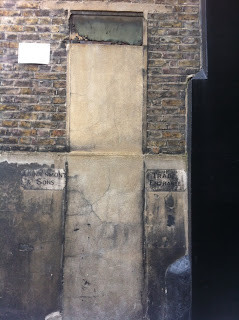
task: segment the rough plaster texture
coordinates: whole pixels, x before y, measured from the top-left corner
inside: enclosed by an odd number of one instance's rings
[[[146,207],[145,213],[146,267],[146,280],[148,303],[148,314],[151,319],[169,319],[167,313],[172,309],[166,307],[168,302],[166,282],[166,276],[167,268],[178,259],[185,255],[187,251],[187,224],[184,222],[188,219],[187,214],[187,190],[179,192],[162,191],[158,192],[147,190],[145,195]],[[146,156],[145,163],[145,173],[147,170],[170,169],[187,170],[184,157],[166,157]],[[180,286],[180,277],[175,276],[174,283],[175,286]],[[176,302],[177,308],[183,309],[183,306],[178,306],[182,301]],[[188,312],[188,303],[186,307],[186,312]]]
[[[74,44],[70,46],[69,60],[70,68],[70,97],[69,114],[70,146],[71,150],[77,150],[107,152],[118,152],[141,153],[142,149],[142,118],[143,96],[143,48],[134,46],[118,46],[94,44],[88,45]]]
[[[139,156],[132,157],[122,156],[73,156],[69,158],[68,206],[66,222],[65,262],[64,275],[64,320],[71,320],[85,319],[110,320],[138,320],[142,319],[143,263],[142,251],[143,227],[142,223],[143,207],[143,158]]]
[[[2,155],[0,165],[0,250],[1,254],[0,267],[0,319],[27,319],[42,320],[49,313],[60,308],[61,300],[61,290],[62,268],[63,209],[64,191],[60,190],[24,190],[21,186],[21,171],[44,168],[48,168],[54,166],[61,168],[63,162],[54,161],[53,157],[42,157],[38,155],[34,157],[23,155]]]
[[[63,320],[111,320],[174,319],[175,314],[188,315],[190,306],[190,269],[185,277],[180,258],[187,254],[187,190],[176,192],[153,192],[145,188],[146,170],[186,170],[186,158],[181,156],[131,155],[120,155],[88,153],[64,154],[2,154],[1,159],[1,207],[0,218],[3,237],[0,242],[3,254],[3,262],[0,267],[0,279],[2,299],[0,306],[0,315],[7,315],[6,319],[31,316],[33,320],[43,319],[47,314],[61,310],[61,246],[64,233],[62,229],[63,190],[23,190],[20,185],[22,169],[46,167],[65,168],[65,162],[69,164],[67,192],[67,209],[65,233],[63,316]],[[177,274],[175,266],[181,270]]]

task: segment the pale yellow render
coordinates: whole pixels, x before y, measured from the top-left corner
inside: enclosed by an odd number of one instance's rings
[[[84,44],[70,44],[69,55],[70,82],[69,91],[69,122],[70,144],[71,151],[86,151],[124,153],[136,153],[140,154],[142,151],[142,119],[143,97],[143,47],[138,46],[120,45]]]

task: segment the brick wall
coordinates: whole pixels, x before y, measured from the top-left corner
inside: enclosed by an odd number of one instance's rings
[[[40,1],[0,1],[0,13],[1,17],[0,32],[0,52],[1,86],[0,91],[1,97],[0,114],[1,112],[0,125],[0,149],[8,151],[14,150],[29,151],[66,151],[66,51],[64,41],[68,34],[68,26],[65,12],[61,10],[57,11],[39,10]],[[17,64],[18,42],[42,42],[51,43],[51,62],[49,65]]]
[[[198,1],[177,0],[179,1],[168,1],[167,3],[179,3],[172,6],[172,12],[168,14],[148,14],[148,91],[147,114],[147,152],[152,153],[166,153],[173,154],[184,153],[186,144],[185,140],[186,130],[186,100],[187,76],[197,73],[200,68],[200,43],[199,14],[199,5]]]
[[[68,23],[67,12],[63,10],[44,10],[40,7],[41,1],[0,0],[0,59],[1,85],[0,92],[1,96],[0,113],[0,150],[9,151],[67,151],[66,126],[66,66],[67,62],[66,43],[68,39]],[[122,2],[166,4],[169,13],[165,14],[153,13],[148,14],[148,91],[147,114],[147,153],[185,153],[185,124],[186,112],[185,101],[186,79],[188,74],[194,74],[199,70],[200,58],[199,0],[122,0]],[[18,42],[42,42],[51,43],[51,63],[47,65],[25,65],[17,63]],[[118,2],[113,0],[109,1],[104,2]]]

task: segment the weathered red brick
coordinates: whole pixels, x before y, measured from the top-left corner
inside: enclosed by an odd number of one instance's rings
[[[16,121],[7,120],[3,120],[2,122],[2,126],[5,127],[17,127],[18,126],[18,122]]]
[[[38,9],[39,7],[39,2],[37,2],[31,1],[33,2],[27,1],[19,1],[18,3],[17,1],[16,7],[20,9]]]
[[[51,137],[61,137],[66,135],[66,131],[64,130],[54,130],[52,131],[51,132]]]

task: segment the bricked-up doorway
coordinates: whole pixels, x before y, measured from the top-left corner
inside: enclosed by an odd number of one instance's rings
[[[143,318],[142,292],[143,288],[143,260],[142,251],[143,227],[142,223],[144,178],[142,148],[142,118],[144,102],[144,85],[143,76],[144,60],[142,15],[105,13],[104,15],[88,12],[73,14],[71,20],[71,40],[68,57],[69,85],[69,104],[68,109],[69,143],[73,158],[69,162],[68,207],[66,219],[66,231],[64,277],[64,318],[74,320],[100,319],[128,319],[137,320]]]
[[[68,121],[70,151],[118,152],[142,153],[142,124],[144,100],[143,85],[144,54],[143,47],[143,14],[102,12],[86,12],[73,13],[70,20],[71,40],[69,55],[69,111]]]
[[[207,83],[198,81],[194,82],[193,95],[192,174],[192,229],[193,261],[193,320],[239,320],[239,281],[238,268],[239,262],[238,239],[238,214],[239,210],[238,197],[239,156],[238,145],[238,105],[239,95],[238,86],[239,78],[238,74],[239,69],[238,62],[239,46],[237,36],[239,27],[238,18],[238,2],[232,1],[227,5],[222,1],[209,0],[207,6],[208,28],[208,41],[209,73]]]

